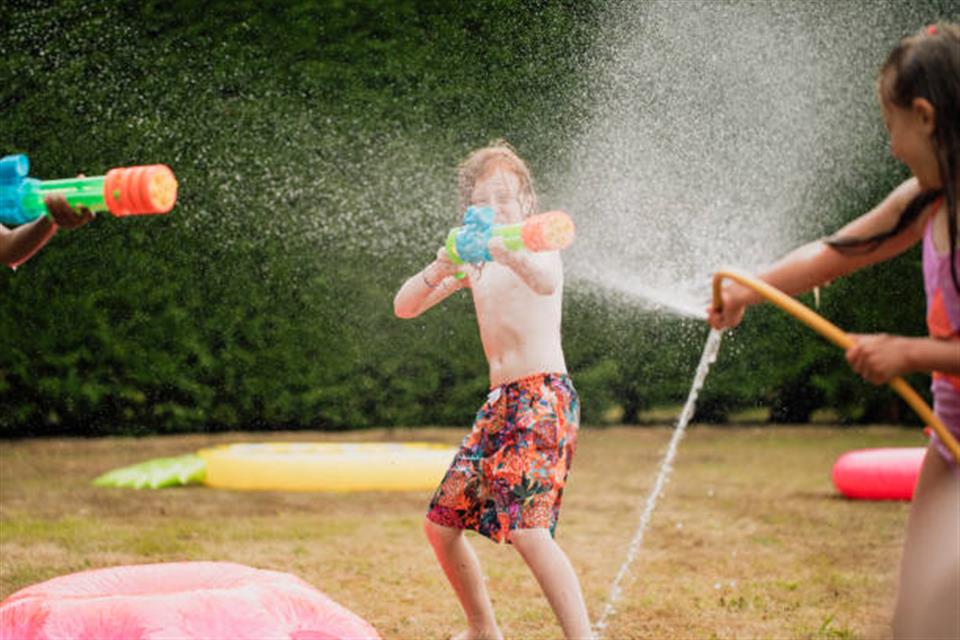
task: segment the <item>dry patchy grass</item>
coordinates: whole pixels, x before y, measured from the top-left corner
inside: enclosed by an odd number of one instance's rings
[[[106,470],[152,458],[187,453],[215,443],[278,440],[425,440],[457,444],[462,430],[420,429],[339,434],[299,433],[195,435],[174,437],[28,440],[0,442],[0,598],[33,583],[77,570],[121,564],[189,560],[224,560],[295,573],[371,622],[385,638],[442,638],[462,628],[462,615],[419,529],[429,492],[340,494],[222,491],[199,487],[146,491],[96,488],[89,481]],[[818,426],[793,428],[693,427],[680,448],[674,471],[624,585],[624,593],[606,634],[609,638],[810,638],[887,637],[908,504],[846,501],[835,495],[828,476],[837,455],[858,447],[923,444],[919,432],[887,428],[841,429]],[[598,615],[609,595],[610,583],[622,563],[670,435],[670,428],[583,430],[557,536],[579,573],[591,614]],[[512,549],[474,537],[504,632],[514,638],[556,638],[561,634],[537,585]]]

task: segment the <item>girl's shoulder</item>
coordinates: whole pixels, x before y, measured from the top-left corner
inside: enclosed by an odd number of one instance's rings
[[[919,182],[916,177],[910,177],[904,181],[893,190],[888,198],[893,200],[896,205],[895,210],[899,213],[917,196],[921,193],[921,188]]]
[[[884,199],[853,223],[861,236],[871,235],[892,227],[909,204],[921,191],[918,181],[913,177],[904,181],[890,192]]]
[[[916,177],[910,177],[897,186],[877,208],[880,214],[879,218],[891,227],[896,224],[906,210],[923,191]],[[936,207],[926,207],[926,210],[920,212],[916,219],[910,226],[913,235],[917,237],[921,236],[931,213]]]

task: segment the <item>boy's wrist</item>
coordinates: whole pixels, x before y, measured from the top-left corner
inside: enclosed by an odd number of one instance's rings
[[[532,254],[527,250],[509,251],[509,250],[504,253],[503,260],[508,264],[516,265],[527,264]]]
[[[527,257],[528,253],[527,251],[514,251],[505,250],[498,252],[495,256],[495,261],[502,265],[515,270],[518,268],[522,268],[529,264]]]
[[[421,273],[423,282],[428,288],[433,289],[438,288],[447,275],[442,270],[435,260],[424,268]]]
[[[439,285],[439,279],[434,280],[431,276],[430,272],[432,263],[421,271],[421,279],[423,283],[427,288],[432,289],[436,289]]]

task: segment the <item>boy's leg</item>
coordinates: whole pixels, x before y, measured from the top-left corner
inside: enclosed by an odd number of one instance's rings
[[[914,495],[907,526],[907,532],[902,559],[897,604],[894,619],[894,636],[898,638],[960,638],[960,507],[960,474],[954,466],[947,464],[934,446],[928,448]]]
[[[442,568],[455,592],[467,618],[469,629],[463,637],[470,638],[482,638],[501,639],[502,635],[497,625],[491,601],[487,590],[478,559],[472,547],[464,538],[463,530],[439,525],[427,519],[424,524],[424,531]]]
[[[511,532],[511,541],[532,571],[548,600],[567,638],[585,639],[594,638],[584,600],[576,574],[568,558],[545,528],[516,529]]]

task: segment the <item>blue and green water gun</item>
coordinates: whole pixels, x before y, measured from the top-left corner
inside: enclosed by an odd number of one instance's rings
[[[494,261],[487,248],[488,242],[495,237],[502,237],[507,249],[513,251],[524,249],[537,252],[563,250],[572,243],[575,235],[575,227],[569,215],[562,211],[556,210],[530,216],[522,222],[510,224],[494,224],[495,212],[491,207],[471,207],[467,209],[464,216],[464,225],[451,230],[446,238],[445,248],[452,261],[458,264]]]
[[[85,207],[95,212],[107,211],[116,216],[159,214],[170,212],[176,201],[178,183],[171,169],[162,164],[113,168],[106,175],[42,181],[28,176],[30,162],[25,154],[4,156],[0,161],[0,224],[21,225],[48,213],[43,199],[51,195],[62,195],[71,206]]]

